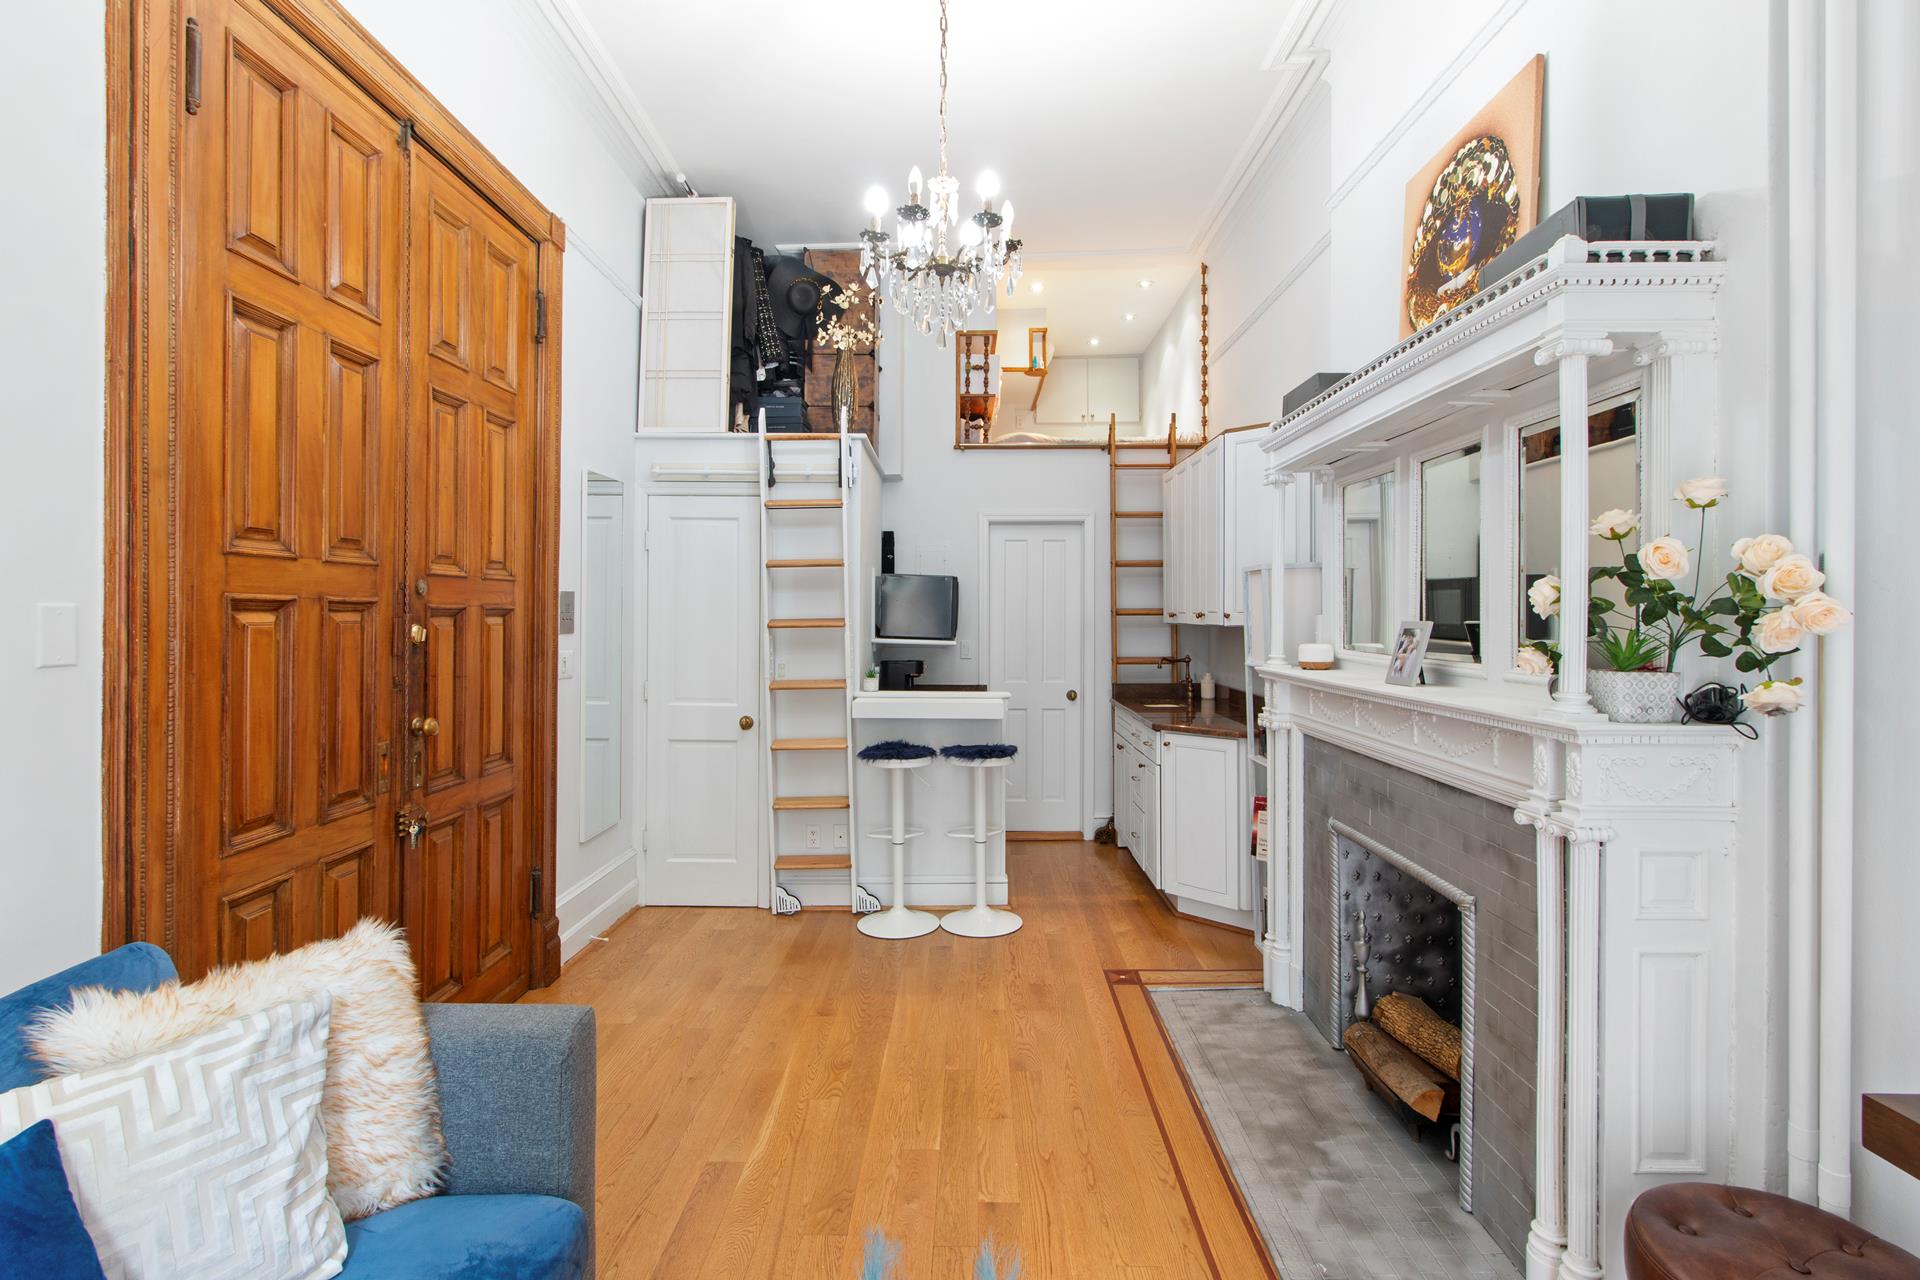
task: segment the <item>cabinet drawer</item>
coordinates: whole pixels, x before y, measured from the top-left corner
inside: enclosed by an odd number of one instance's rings
[[[1143,721],[1116,705],[1114,712],[1114,728],[1116,736],[1150,760],[1156,760],[1158,755],[1155,745],[1155,737],[1149,726]]]

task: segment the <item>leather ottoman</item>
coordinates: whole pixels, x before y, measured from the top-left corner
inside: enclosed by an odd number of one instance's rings
[[[1672,1183],[1641,1194],[1629,1209],[1625,1230],[1626,1269],[1629,1280],[1784,1280],[1797,1276],[1825,1277],[1829,1280],[1920,1280],[1920,1259],[1837,1216],[1789,1198],[1757,1190],[1706,1183]]]

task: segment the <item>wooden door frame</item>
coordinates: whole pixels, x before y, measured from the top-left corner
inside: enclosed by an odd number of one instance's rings
[[[180,498],[168,448],[178,428],[174,381],[182,298],[179,125],[185,85],[183,14],[178,0],[107,0],[107,227],[103,727],[103,949],[143,938],[169,948],[176,942],[173,891],[179,770],[167,673],[148,662],[156,635],[178,656],[180,583],[173,529]],[[528,773],[540,886],[530,959],[530,986],[549,984],[560,972],[555,846],[558,556],[560,528],[560,367],[564,225],[335,0],[254,0],[280,18],[396,119],[411,122],[413,144],[427,147],[536,244],[538,287],[547,297],[546,341],[538,348],[536,530],[545,545],[536,558],[530,641],[534,754]]]

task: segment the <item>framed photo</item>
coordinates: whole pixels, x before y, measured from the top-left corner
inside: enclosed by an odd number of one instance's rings
[[[1434,626],[1432,621],[1402,623],[1390,651],[1386,679],[1388,684],[1405,685],[1416,685],[1422,682],[1423,663]]]

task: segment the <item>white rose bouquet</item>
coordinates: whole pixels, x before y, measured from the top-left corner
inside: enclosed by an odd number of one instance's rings
[[[1679,537],[1661,536],[1630,553],[1625,546],[1640,524],[1636,513],[1612,509],[1593,520],[1592,534],[1618,545],[1622,563],[1591,568],[1590,583],[1617,582],[1623,599],[1618,603],[1594,590],[1589,602],[1588,637],[1614,670],[1668,670],[1688,645],[1696,643],[1706,657],[1732,658],[1738,671],[1762,678],[1756,688],[1743,694],[1744,705],[1756,713],[1772,716],[1794,712],[1805,704],[1799,680],[1773,678],[1769,669],[1780,659],[1798,651],[1807,638],[1829,635],[1851,623],[1852,612],[1821,590],[1826,575],[1784,536],[1767,532],[1732,543],[1733,570],[1703,595],[1703,567]],[[1724,479],[1706,476],[1683,483],[1673,496],[1701,514],[1700,541],[1705,543],[1707,514],[1728,492]],[[1559,579],[1552,579],[1551,592],[1535,587],[1530,603],[1541,617],[1559,612]],[[1551,645],[1535,645],[1520,663],[1523,670],[1536,670],[1542,658],[1558,658]],[[1692,590],[1677,585],[1692,571]]]

